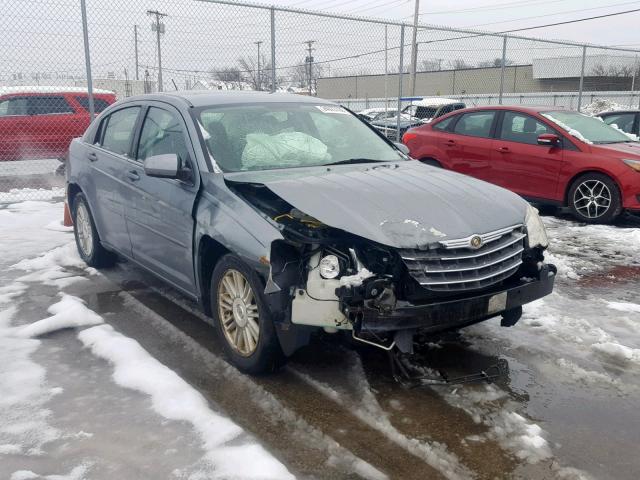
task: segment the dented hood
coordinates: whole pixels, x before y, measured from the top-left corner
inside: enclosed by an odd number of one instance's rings
[[[502,188],[456,173],[424,165],[416,161],[405,162],[321,167],[263,172],[245,172],[224,175],[227,181],[261,183],[296,208],[326,224],[382,244],[398,248],[422,248],[440,240],[462,238],[478,233],[484,233],[524,222],[526,213],[526,202],[518,196]]]

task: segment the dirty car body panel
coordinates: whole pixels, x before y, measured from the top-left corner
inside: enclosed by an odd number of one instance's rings
[[[556,268],[543,262],[547,239],[537,213],[515,194],[478,180],[411,161],[399,149],[345,109],[321,99],[282,94],[177,92],[133,97],[110,107],[71,147],[67,173],[69,202],[73,205],[74,196],[83,191],[93,212],[104,199],[92,185],[101,159],[93,151],[106,149],[98,140],[112,113],[128,105],[142,107],[128,153],[117,155],[117,169],[122,170],[121,192],[136,192],[135,203],[124,194],[119,202],[130,227],[106,222],[104,216],[93,215],[103,246],[137,263],[200,302],[209,315],[216,307],[210,282],[217,262],[230,253],[259,276],[261,285],[259,294],[268,309],[281,349],[287,356],[308,342],[311,332],[347,330],[357,339],[391,340],[399,332],[440,332],[502,315],[512,325],[519,317],[522,305],[552,292]],[[181,164],[191,177],[158,178],[144,169],[146,160],[138,149],[146,116],[153,106],[172,112],[184,134],[188,154]],[[104,239],[128,236],[131,246],[123,247]],[[161,238],[171,258],[163,259]],[[171,233],[169,225],[189,231]],[[173,221],[160,222],[165,211]],[[166,134],[158,134],[152,141],[167,139]]]

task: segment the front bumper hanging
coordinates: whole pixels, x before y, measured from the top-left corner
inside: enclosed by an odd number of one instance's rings
[[[538,278],[533,280],[522,280],[516,285],[497,292],[485,293],[472,297],[441,302],[417,305],[404,301],[398,301],[393,309],[385,310],[374,307],[371,301],[367,300],[362,307],[359,327],[359,331],[372,332],[389,332],[410,329],[419,329],[425,333],[442,331],[452,328],[461,327],[485,320],[519,308],[523,305],[548,295],[552,292],[557,270],[555,266],[550,264],[544,264],[540,270]]]

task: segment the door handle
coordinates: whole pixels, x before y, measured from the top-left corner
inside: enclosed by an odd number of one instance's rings
[[[501,153],[509,153],[510,151],[511,150],[507,147],[500,147],[496,150]]]
[[[90,152],[87,154],[87,158],[92,162],[94,162],[98,160],[98,158],[95,152]]]
[[[444,143],[448,146],[453,146],[455,145],[455,141],[453,140],[448,140]]]
[[[140,178],[140,176],[136,170],[131,170],[127,172],[127,177],[132,181],[138,181]]]

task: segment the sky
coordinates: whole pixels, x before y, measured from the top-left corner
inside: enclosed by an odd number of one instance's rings
[[[421,23],[457,27],[476,28],[484,30],[498,31],[557,22],[640,8],[640,1],[616,0],[608,1],[594,0],[476,0],[438,1],[422,0],[420,3]],[[560,26],[521,32],[522,35],[610,45],[627,45],[640,46],[640,39],[637,34],[637,26],[640,19],[640,12],[625,15]],[[414,0],[274,0],[267,3],[275,5],[352,14],[412,21],[414,12]]]
[[[164,20],[166,28],[161,40],[164,80],[177,88],[186,88],[195,81],[215,77],[209,72],[238,67],[243,59],[255,64],[258,48],[262,48],[262,67],[270,58],[270,18],[268,9],[243,7],[200,0],[86,0],[89,26],[89,39],[94,78],[136,78],[134,28],[138,29],[138,74],[142,79],[146,69],[153,80],[158,71],[157,40],[146,10],[157,9],[168,15]],[[85,78],[85,68],[79,2],[75,0],[0,0],[0,84],[38,83],[45,84],[61,77]],[[323,70],[315,76],[337,76],[384,73],[385,58],[390,72],[399,69],[400,27],[390,25],[386,34],[384,25],[276,11],[276,63],[278,76],[289,82],[295,78],[294,70],[305,63],[306,40],[313,40],[314,65]],[[640,8],[640,1],[614,0],[609,4],[596,0],[459,0],[454,3],[437,0],[422,0],[421,5],[421,24],[500,31]],[[477,37],[432,29],[419,31],[418,65],[430,63],[446,69],[459,62],[472,67],[501,57],[503,39],[492,36]],[[640,50],[637,28],[639,13],[523,32],[518,35],[605,45],[619,45]],[[265,0],[262,4],[412,22],[414,0]],[[509,39],[508,60],[516,64],[529,64],[536,58],[563,57],[581,58],[581,48]],[[404,68],[409,64],[409,49],[405,47]],[[411,29],[407,30],[404,44],[408,45],[411,39]],[[607,53],[593,49],[588,55]],[[385,37],[389,47],[385,56]]]

